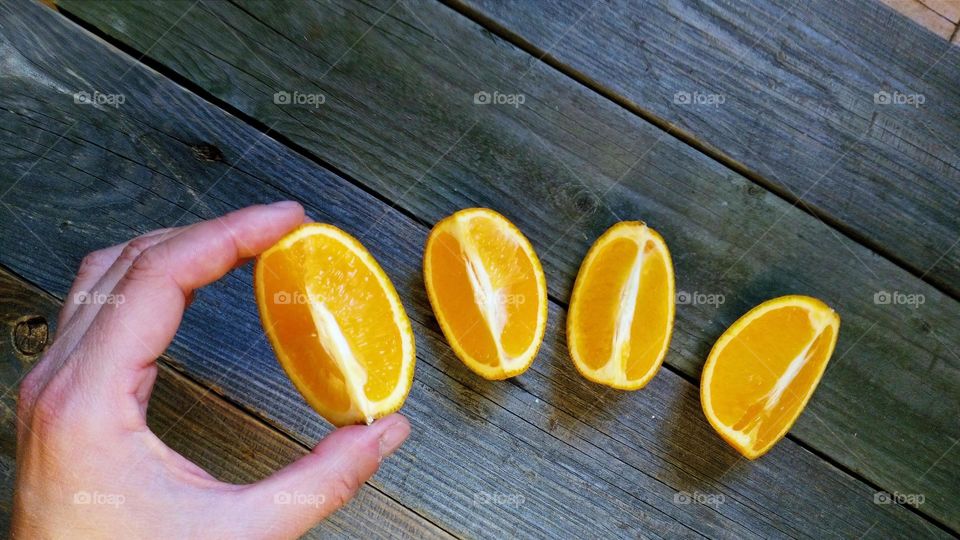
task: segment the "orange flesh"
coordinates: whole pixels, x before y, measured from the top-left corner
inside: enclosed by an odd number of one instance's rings
[[[672,264],[659,236],[640,222],[622,222],[612,227],[595,244],[586,258],[577,281],[568,319],[568,341],[574,361],[587,378],[622,389],[639,389],[659,369],[672,332],[673,308]]]
[[[578,332],[582,337],[576,345],[581,359],[590,369],[598,369],[607,363],[613,353],[614,333],[619,311],[621,294],[627,282],[638,251],[637,243],[630,239],[623,238],[612,241],[600,252],[582,291],[582,304],[590,313],[577,313],[573,315]],[[641,309],[639,301],[636,308]]]
[[[828,324],[820,328],[815,327],[808,310],[798,306],[787,306],[773,310],[754,320],[729,341],[717,357],[709,385],[713,412],[719,422],[749,437],[752,448],[764,449],[776,442],[794,421],[815,387],[833,348],[835,337],[835,327]]]
[[[641,378],[658,365],[659,357],[665,340],[669,340],[672,317],[669,313],[669,298],[673,293],[669,290],[667,272],[668,266],[664,260],[664,255],[661,251],[653,249],[652,242],[648,241],[645,247],[646,262],[641,275],[637,301],[633,318],[630,337],[625,350],[629,352],[626,362],[626,378],[633,380]]]
[[[436,239],[436,247],[432,250],[433,284],[436,292],[437,310],[443,312],[447,323],[459,342],[461,347],[470,352],[474,359],[484,364],[494,367],[499,365],[496,344],[488,326],[483,323],[483,316],[475,301],[464,256],[460,249],[459,241],[448,233],[441,233]]]
[[[425,281],[434,311],[448,340],[456,353],[470,368],[485,377],[496,379],[514,375],[525,370],[535,355],[545,328],[546,295],[542,272],[532,248],[520,232],[503,217],[488,209],[465,209],[437,223],[428,240],[425,253]]]
[[[530,346],[535,337],[536,331],[538,286],[536,280],[532,263],[513,237],[508,235],[503,229],[482,223],[486,218],[472,220],[469,235],[486,270],[495,293],[492,300],[496,305],[496,309],[503,309],[505,314],[499,339],[504,352],[508,357],[515,357],[524,353]],[[466,263],[461,253],[461,265]]]
[[[391,317],[392,307],[386,294],[369,268],[353,253],[347,250],[335,239],[316,234],[285,249],[266,254],[258,264],[265,265],[262,274],[266,303],[274,344],[284,366],[309,400],[320,399],[334,410],[346,411],[352,406],[342,371],[318,336],[317,324],[309,302],[321,302],[335,319],[356,361],[367,375],[363,390],[369,400],[374,402],[387,398],[399,383],[402,349],[400,330]],[[276,293],[285,294],[294,301],[285,304],[274,301]]]

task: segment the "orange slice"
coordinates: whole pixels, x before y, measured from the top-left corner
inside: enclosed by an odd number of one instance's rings
[[[547,315],[546,283],[541,265],[530,243],[518,229],[503,216],[489,209],[474,208],[459,211],[437,223],[427,239],[424,257],[424,279],[430,302],[441,329],[456,355],[473,371],[485,378],[495,380],[519,375],[532,364],[544,335]]]
[[[581,265],[572,294],[567,319],[567,338],[569,352],[578,371],[589,380],[622,390],[636,390],[646,385],[658,371],[666,354],[672,333],[675,312],[674,273],[670,254],[662,237],[643,222],[619,222],[601,235],[590,249]]]
[[[415,360],[414,341],[410,323],[392,283],[370,253],[353,237],[332,225],[309,223],[296,229],[258,257],[254,275],[256,297],[262,324],[282,367],[309,404],[331,423],[338,426],[372,421],[397,410],[401,407],[411,387]]]
[[[701,385],[701,402],[708,420],[723,438],[747,458],[754,459],[764,454],[787,433],[811,397],[826,367],[837,341],[840,319],[834,311],[820,300],[806,296],[792,295],[773,299],[758,305],[730,326],[714,345],[704,367]]]

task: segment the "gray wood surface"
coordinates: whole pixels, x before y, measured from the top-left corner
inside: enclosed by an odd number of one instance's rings
[[[538,58],[547,53],[551,63],[654,122],[672,124],[696,145],[744,168],[785,197],[837,225],[960,299],[960,50],[877,0],[779,0],[758,2],[634,0],[543,0],[449,0],[452,4],[523,44]],[[876,103],[876,92],[888,95],[918,96],[917,105]],[[674,99],[678,92],[691,96],[691,104]],[[711,106],[709,95],[720,95],[723,102]],[[696,104],[695,92],[706,97]]]
[[[960,521],[956,500],[960,495],[960,395],[958,303],[840,233],[501,40],[448,9],[433,3],[286,3],[198,3],[181,19],[190,4],[63,3],[64,8],[177,73],[191,88],[236,111],[323,164],[328,164],[424,226],[459,208],[473,205],[492,206],[516,222],[529,235],[545,265],[550,293],[562,309],[586,247],[609,225],[619,219],[644,219],[664,234],[673,254],[681,292],[724,295],[723,305],[681,305],[667,366],[694,382],[710,346],[723,329],[754,304],[779,294],[800,293],[821,297],[844,318],[837,353],[818,391],[791,434],[797,440],[884,490],[925,495],[920,512],[956,529]],[[569,375],[565,351],[559,347],[534,364],[534,372],[579,390],[588,404],[599,392]],[[603,415],[615,436],[631,428],[634,401],[642,397],[624,398]],[[283,107],[272,102],[277,91],[321,92],[327,99],[322,107]],[[395,249],[385,232],[393,213],[381,220],[347,221],[367,240]],[[477,91],[523,94],[526,102],[520,107],[473,104]],[[921,306],[876,304],[875,295],[884,292],[923,296]],[[396,274],[420,303],[422,296],[415,274]],[[281,186],[311,200],[293,179],[285,177]],[[432,327],[428,312],[420,321]]]
[[[242,484],[261,479],[306,453],[307,448],[264,424],[169,367],[169,360],[163,357],[148,412],[148,425],[167,444],[222,480]],[[15,462],[16,397],[18,384],[29,369],[41,356],[45,346],[52,340],[60,302],[0,268],[0,333],[0,440],[0,533],[6,534],[9,529]],[[378,490],[375,478],[370,485],[364,486],[353,501],[307,534],[308,538],[450,538],[448,534]]]
[[[420,255],[427,227],[352,184],[89,37],[50,12],[17,3],[15,9],[1,7],[5,41],[6,63],[15,68],[2,82],[11,90],[0,97],[0,105],[9,120],[3,125],[3,186],[9,191],[1,217],[0,261],[54,294],[64,295],[77,262],[85,252],[148,229],[213,216],[234,207],[285,197],[302,199],[316,219],[332,222],[358,235],[389,271],[414,320],[420,356],[414,389],[404,410],[414,425],[414,436],[377,476],[378,488],[448,531],[465,536],[691,536],[744,537],[848,535],[941,536],[944,532],[903,506],[874,504],[874,489],[788,439],[760,462],[746,463],[716,437],[700,413],[696,387],[678,374],[666,369],[642,393],[613,393],[580,379],[566,357],[562,334],[563,308],[552,303],[547,343],[533,370],[508,383],[480,381],[450,355],[430,314],[420,278]],[[216,285],[200,291],[170,352],[173,363],[208,387],[259,416],[303,444],[310,444],[329,429],[292,389],[263,340],[252,299],[249,269],[241,269]],[[74,105],[75,86],[125,94],[125,103],[118,108]],[[685,494],[722,500],[721,505],[685,504]],[[674,154],[674,161],[695,170],[697,155]],[[740,197],[763,211],[766,197],[748,196],[744,187]],[[694,352],[684,347],[673,352],[695,366]],[[677,343],[699,339],[695,333]]]

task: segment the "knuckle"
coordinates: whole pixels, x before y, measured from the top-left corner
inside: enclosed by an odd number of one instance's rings
[[[348,503],[359,489],[361,484],[360,480],[354,475],[343,473],[337,475],[332,481],[330,487],[330,493],[331,502],[338,508],[342,507]]]
[[[152,277],[156,277],[164,274],[166,256],[160,246],[156,245],[146,248],[139,252],[132,262],[128,275],[134,278]]]
[[[107,250],[98,250],[89,253],[82,258],[77,274],[81,277],[91,275],[101,271],[111,264],[109,254]]]
[[[75,438],[84,432],[86,424],[83,420],[90,411],[89,404],[85,399],[85,394],[79,386],[76,369],[71,368],[70,359],[66,365],[54,374],[49,379],[38,391],[30,409],[27,426],[39,435],[48,437],[50,441],[59,441],[61,436],[70,439]]]
[[[48,387],[42,391],[36,399],[31,408],[30,423],[31,430],[42,433],[48,432],[57,426],[62,415],[63,404],[63,400],[59,392],[53,391]]]
[[[24,376],[19,385],[20,392],[28,392],[37,388],[39,383],[39,370],[42,363],[38,363]]]
[[[144,252],[148,251],[156,242],[154,238],[148,237],[138,237],[129,241],[123,249],[119,258],[120,260],[129,264],[136,263]]]
[[[17,399],[18,411],[22,409],[25,410],[33,406],[50,379],[51,368],[56,364],[56,359],[49,352],[26,373],[20,382],[17,388]]]

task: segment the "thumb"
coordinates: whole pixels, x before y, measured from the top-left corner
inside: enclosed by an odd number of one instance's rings
[[[337,429],[321,441],[310,453],[265,479],[242,489],[237,494],[240,499],[237,509],[240,510],[245,532],[260,531],[259,537],[294,538],[299,537],[319,522],[347,503],[364,483],[376,472],[382,459],[391,454],[405,441],[410,432],[409,422],[400,414],[393,414],[376,421],[370,426],[350,426]]]

